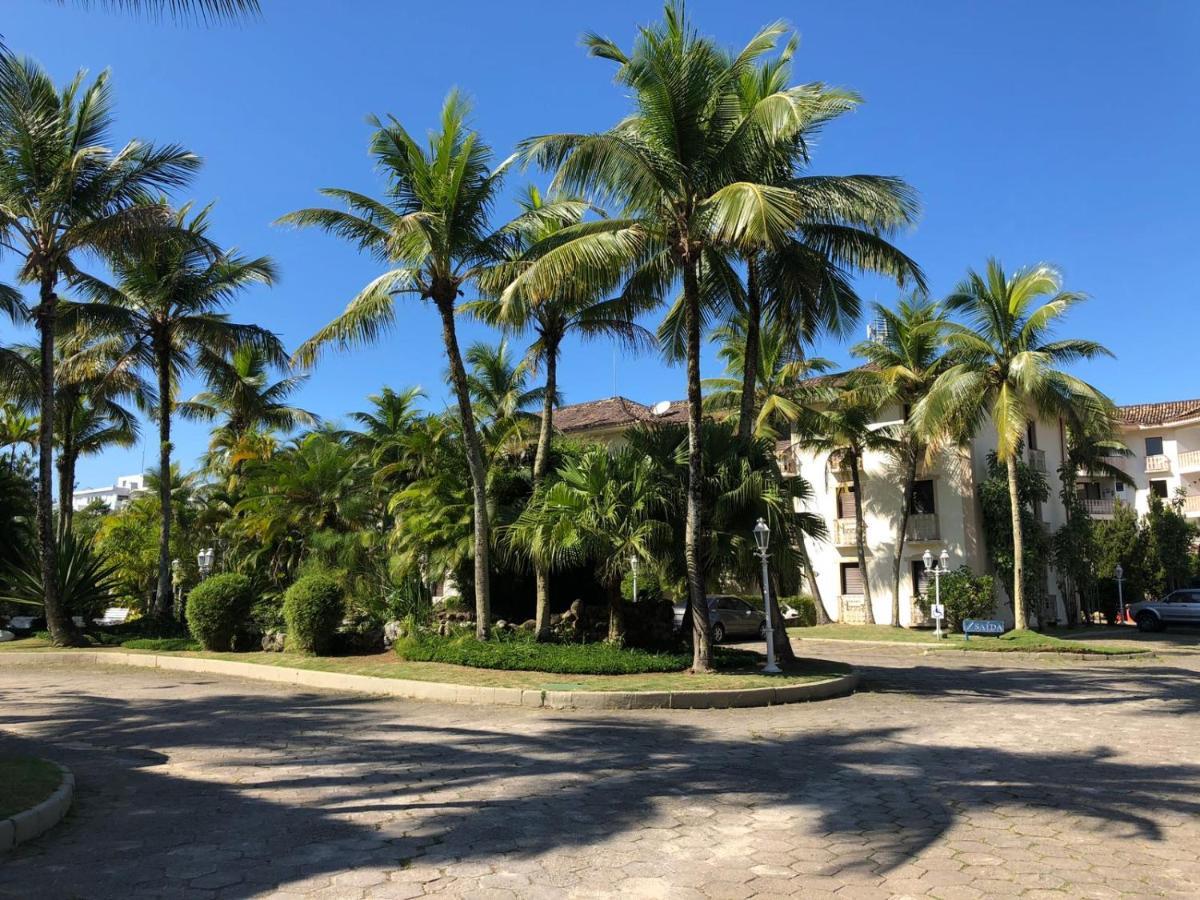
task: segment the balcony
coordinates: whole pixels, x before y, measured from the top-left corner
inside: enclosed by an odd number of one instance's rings
[[[1181,473],[1194,472],[1200,471],[1200,450],[1191,450],[1178,453],[1178,468]]]
[[[834,534],[834,539],[835,545],[843,547],[856,545],[856,520],[853,518],[838,518],[835,523]]]
[[[1183,510],[1185,515],[1191,517],[1200,516],[1200,494],[1188,495],[1183,498]]]
[[[1110,518],[1113,516],[1116,502],[1114,498],[1106,498],[1102,499],[1090,498],[1082,498],[1081,502],[1084,508],[1090,517],[1097,518]]]
[[[1042,473],[1046,472],[1046,467],[1045,452],[1037,449],[1029,449],[1026,451],[1028,465],[1034,470]]]
[[[1145,465],[1145,470],[1147,474],[1154,474],[1169,473],[1171,469],[1169,458],[1164,454],[1146,456]]]
[[[940,537],[938,518],[935,512],[927,514],[913,514],[909,516],[906,528],[906,541],[925,542],[938,541]]]

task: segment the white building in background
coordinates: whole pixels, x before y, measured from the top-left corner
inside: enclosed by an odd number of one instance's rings
[[[96,501],[102,501],[111,511],[123,508],[133,499],[146,493],[144,473],[119,477],[114,485],[77,490],[72,495],[72,507],[76,512]]]

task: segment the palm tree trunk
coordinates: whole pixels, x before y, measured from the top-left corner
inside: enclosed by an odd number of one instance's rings
[[[907,465],[895,555],[893,562],[893,573],[891,623],[894,627],[900,627],[900,596],[907,523],[909,519],[917,469],[917,446],[909,446]]]
[[[814,601],[815,624],[820,625],[830,624],[830,619],[823,605],[819,586],[807,548],[806,537],[800,533],[798,544],[801,560],[805,571],[810,593]]]
[[[859,454],[855,451],[850,454],[851,471],[854,493],[857,555],[864,597],[864,616],[865,624],[872,625],[876,624],[873,609],[869,577],[866,561],[865,542],[865,524],[862,505],[862,495],[859,462]]]
[[[712,642],[701,562],[702,497],[702,398],[700,378],[700,302],[698,276],[694,261],[685,258],[683,268],[687,366],[688,432],[688,473],[685,542],[686,573],[692,610],[693,632],[693,672],[712,672]]]
[[[609,624],[607,640],[611,643],[621,643],[625,636],[625,626],[623,600],[620,590],[620,581],[618,580],[608,586],[609,612]]]
[[[556,392],[558,345],[557,339],[544,334],[546,367],[546,394],[543,401],[543,410],[533,469],[533,486],[535,493],[544,479],[548,467],[553,429],[553,415]],[[549,575],[546,565],[540,561],[535,563],[535,577],[536,587],[535,631],[538,641],[548,640],[550,634],[550,612]]]
[[[491,615],[490,604],[489,563],[490,538],[486,490],[487,472],[480,440],[475,423],[466,372],[457,340],[453,304],[456,295],[453,291],[449,297],[434,298],[442,321],[444,342],[450,366],[451,379],[455,390],[464,437],[472,483],[474,507],[474,560],[476,615],[476,636],[483,641],[489,636]]]
[[[738,422],[738,441],[744,446],[749,446],[754,434],[754,422],[756,415],[756,397],[761,321],[761,302],[756,255],[752,254],[747,258],[747,304],[742,386]]]
[[[153,614],[159,621],[166,621],[171,615],[171,552],[170,547],[172,516],[171,487],[171,411],[172,405],[169,348],[164,348],[159,352],[158,367],[159,417],[160,537],[157,586]]]
[[[77,644],[79,640],[70,617],[62,605],[58,592],[55,538],[53,520],[53,454],[55,382],[54,363],[56,297],[53,277],[43,276],[40,287],[40,300],[36,317],[40,341],[40,409],[38,439],[38,484],[36,524],[44,609],[52,641],[55,645],[68,646]]]
[[[75,470],[76,464],[75,451],[68,437],[65,433],[63,443],[57,463],[59,474],[59,510],[60,534],[66,534],[72,530],[73,522],[73,494],[75,479]]]
[[[1017,475],[1017,465],[1015,456],[1010,456],[1006,461],[1012,521],[1013,541],[1013,580],[1011,597],[1013,604],[1015,629],[1024,629],[1028,627],[1024,602],[1023,567],[1023,540],[1021,514]]]
[[[772,585],[770,595],[771,619],[773,631],[773,641],[776,658],[780,662],[787,663],[794,662],[796,658],[783,618],[778,599],[780,594],[778,580],[772,575],[771,580]]]

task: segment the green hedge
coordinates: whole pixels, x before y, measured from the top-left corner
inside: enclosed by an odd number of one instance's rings
[[[186,611],[190,633],[206,650],[225,651],[230,650],[235,631],[248,615],[252,603],[251,582],[246,576],[235,573],[224,573],[211,576],[198,584],[190,593],[187,600]]]
[[[622,648],[606,643],[570,644],[539,643],[530,635],[521,634],[480,641],[470,634],[444,637],[428,634],[401,637],[394,645],[395,652],[404,660],[434,662],[490,669],[536,671],[564,674],[633,674],[653,672],[677,672],[688,668],[692,662],[690,653],[653,652],[639,649]],[[759,659],[756,653],[719,648],[716,652],[717,668],[734,668],[753,664]]]
[[[287,649],[313,653],[323,653],[327,651],[345,614],[345,605],[341,589],[333,578],[319,573],[302,577],[289,587],[284,596],[283,613],[287,628]]]
[[[136,638],[123,641],[120,645],[122,648],[129,649],[157,651],[194,651],[202,649],[201,645],[198,641],[188,638]]]

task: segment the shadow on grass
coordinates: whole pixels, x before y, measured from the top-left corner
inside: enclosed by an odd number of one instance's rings
[[[712,808],[717,824],[759,807],[787,814],[768,827],[794,834],[833,834],[871,841],[853,866],[883,874],[939,840],[963,815],[1037,809],[1071,813],[1098,830],[1097,840],[1162,839],[1158,821],[1200,815],[1200,766],[1183,762],[1121,763],[1102,747],[1088,753],[1015,752],[983,746],[925,746],[901,728],[838,728],[787,733],[776,709],[729,721],[763,727],[766,735],[708,731],[696,718],[673,715],[596,717],[543,715],[259,690],[226,681],[169,679],[193,696],[174,699],[155,681],[104,673],[114,691],[79,691],[80,674],[54,669],[41,674],[36,695],[0,687],[0,752],[39,752],[73,766],[80,781],[76,815],[52,834],[14,852],[2,866],[0,896],[128,897],[141,891],[169,895],[186,886],[216,889],[222,897],[247,897],[281,884],[355,867],[401,868],[416,860],[434,865],[504,855],[521,857],[598,844],[653,820],[667,802]],[[1176,670],[1158,668],[1152,684],[1130,686],[1133,671],[916,669],[867,671],[875,688],[957,701],[983,697],[1088,704],[1164,701],[1183,711],[1197,711],[1197,693]]]

